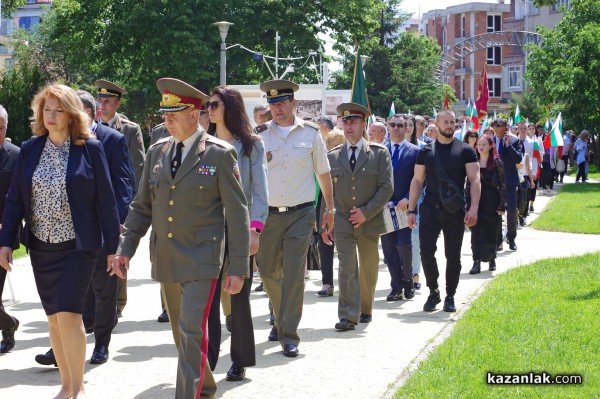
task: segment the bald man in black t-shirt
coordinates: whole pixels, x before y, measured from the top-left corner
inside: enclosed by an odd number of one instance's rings
[[[439,270],[435,256],[437,240],[441,231],[444,233],[444,243],[447,262],[446,267],[446,295],[443,310],[449,312],[456,312],[454,297],[459,279],[461,267],[460,254],[465,227],[476,225],[481,186],[480,185],[479,164],[476,153],[472,147],[453,137],[455,126],[455,114],[449,110],[443,110],[438,113],[435,123],[440,133],[435,141],[424,146],[418,153],[413,178],[410,189],[408,212],[408,224],[411,229],[416,228],[416,206],[425,178],[427,182],[424,200],[419,209],[421,226],[419,234],[421,250],[421,260],[430,294],[424,306],[423,311],[433,311],[441,300],[438,285]],[[455,182],[460,189],[464,190],[466,176],[470,182],[471,205],[467,212],[461,210],[454,213],[448,212],[441,204],[438,193],[438,178],[435,170],[436,164],[431,146],[435,144],[435,151],[440,160],[449,179]]]

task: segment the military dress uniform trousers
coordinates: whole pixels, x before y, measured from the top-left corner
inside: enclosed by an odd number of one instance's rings
[[[311,205],[300,209],[289,210],[281,213],[271,208],[261,236],[261,243],[258,255],[258,266],[265,290],[273,306],[275,318],[275,325],[278,330],[279,340],[282,346],[288,344],[299,345],[300,340],[297,330],[301,318],[304,294],[304,274],[309,243],[315,221],[315,211]]]
[[[340,320],[345,319],[358,324],[360,313],[371,315],[378,274],[379,255],[378,248],[380,235],[356,235],[349,233],[335,233],[339,262],[339,274],[338,281],[339,291],[338,316]]]
[[[169,283],[161,282],[161,291],[170,322],[175,343],[179,353],[175,399],[215,398],[217,386],[207,361],[208,341],[207,322],[213,297],[217,284],[217,279],[212,280],[197,280],[178,283]]]

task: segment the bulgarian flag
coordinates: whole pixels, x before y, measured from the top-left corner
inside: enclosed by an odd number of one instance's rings
[[[562,117],[560,112],[559,115],[556,120],[549,135],[552,147],[559,147],[564,145],[562,130]]]
[[[395,106],[394,102],[392,102],[389,113],[388,118],[390,118],[396,114],[395,110]]]
[[[537,160],[537,171],[534,171],[535,173],[536,178],[539,177],[541,170],[540,166],[542,163],[542,159],[540,150],[540,146],[538,138],[534,136],[533,139],[534,143],[533,144],[533,158]]]
[[[470,113],[471,119],[471,128],[478,130],[479,128],[479,118],[477,110],[477,107],[475,103],[473,103],[473,105],[471,109],[471,115]]]
[[[479,130],[479,136],[482,136],[484,131],[489,127],[489,119],[487,115],[486,115],[484,120]]]
[[[519,104],[517,103],[515,111],[514,124],[520,123],[522,120],[522,116],[519,108]]]

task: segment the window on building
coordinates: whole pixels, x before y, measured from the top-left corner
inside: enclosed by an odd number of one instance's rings
[[[462,78],[460,84],[460,98],[461,100],[465,100],[466,98],[466,82],[464,78]]]
[[[571,2],[568,0],[557,0],[555,4],[550,7],[551,11],[559,11],[559,8],[563,6],[568,9],[572,8],[571,7]]]
[[[488,82],[489,96],[492,97],[501,97],[501,78],[488,78]]]
[[[487,64],[490,65],[500,65],[501,63],[501,47],[497,46],[495,47],[488,47],[487,50]]]
[[[508,69],[508,78],[509,88],[513,89],[517,89],[521,88],[522,85],[521,66],[509,66]]]
[[[40,23],[40,17],[38,16],[26,16],[28,17],[23,17],[19,18],[19,28],[25,29],[29,31],[31,31],[34,27]]]
[[[461,17],[461,37],[467,37],[466,28],[466,16],[463,14]]]
[[[487,18],[487,32],[497,32],[502,30],[501,23],[501,15],[488,15]]]

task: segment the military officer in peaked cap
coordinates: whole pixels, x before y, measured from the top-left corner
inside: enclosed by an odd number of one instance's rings
[[[333,226],[333,203],[330,170],[326,154],[326,148],[316,124],[299,119],[294,113],[294,93],[300,86],[288,80],[273,80],[261,83],[260,88],[265,93],[273,119],[257,128],[265,144],[268,171],[269,213],[261,237],[261,244],[258,254],[258,264],[265,289],[274,307],[275,324],[269,336],[269,341],[279,341],[283,349],[283,354],[288,357],[297,357],[300,339],[297,330],[301,318],[304,292],[304,272],[309,240],[316,222],[315,217],[314,202],[316,189],[315,176],[318,180],[327,206],[321,225],[329,232]]]
[[[135,177],[134,192],[137,191],[142,172],[145,157],[145,153],[142,133],[139,125],[129,120],[125,117],[117,112],[121,105],[121,95],[129,93],[125,89],[107,80],[99,79],[94,82],[94,85],[97,89],[96,97],[101,114],[99,122],[118,131],[125,136],[131,159]],[[120,318],[127,301],[127,284],[125,279],[119,280],[117,290],[117,313]]]
[[[171,137],[160,140],[148,150],[139,191],[131,205],[112,271],[123,278],[141,237],[152,227],[150,239],[150,254],[152,266],[152,278],[160,282],[161,290],[179,353],[176,392],[176,399],[203,398],[215,398],[216,386],[211,370],[207,365],[207,319],[224,255],[225,233],[228,240],[229,273],[223,289],[234,295],[239,292],[248,271],[250,241],[247,203],[240,183],[235,147],[208,134],[198,125],[200,105],[209,97],[182,81],[170,78],[157,80],[157,86],[162,95],[161,110],[165,115],[165,123]],[[236,228],[224,229],[225,223]]]
[[[387,148],[379,144],[371,143],[365,140],[366,119],[371,115],[368,109],[356,103],[344,103],[337,107],[338,114],[342,117],[344,134],[347,142],[330,150],[328,155],[333,183],[335,209],[335,238],[339,260],[339,289],[338,316],[340,321],[334,327],[341,331],[353,330],[358,322],[369,323],[372,318],[372,309],[378,273],[379,255],[378,249],[379,237],[385,230],[383,211],[393,192],[393,180],[391,160]],[[322,239],[327,244],[331,244],[332,234],[322,233]]]

